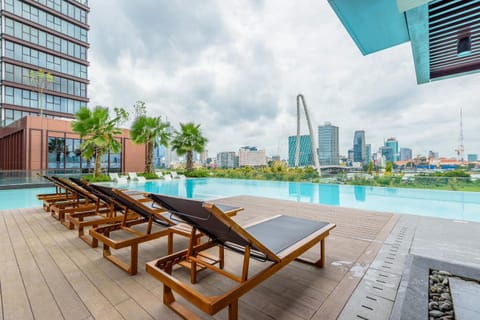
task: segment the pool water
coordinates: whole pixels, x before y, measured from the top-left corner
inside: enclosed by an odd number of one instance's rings
[[[55,192],[55,188],[42,188],[22,189],[18,189],[0,190],[0,210],[35,207],[38,206],[42,206],[42,201],[37,200],[36,195],[39,194],[46,194]]]
[[[288,182],[265,181],[233,179],[206,179],[188,179],[167,181],[159,180],[142,183],[132,183],[116,186],[118,187],[139,190],[154,193],[159,193],[202,200],[206,200],[232,196],[247,195],[328,205],[396,213],[401,213],[480,222],[480,193],[474,192],[468,192],[376,187]],[[40,206],[41,202],[35,199],[35,194],[52,192],[54,188],[50,189],[38,189],[4,190],[0,191],[0,209],[7,209]]]

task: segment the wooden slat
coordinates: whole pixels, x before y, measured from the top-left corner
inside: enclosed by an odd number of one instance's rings
[[[145,263],[167,254],[166,238],[143,243],[139,251],[139,273],[132,278],[103,258],[101,248],[92,249],[78,238],[75,231],[67,230],[57,221],[36,208],[18,210],[0,211],[0,293],[3,303],[3,314],[5,319],[32,319],[45,310],[29,299],[34,281],[41,281],[38,290],[48,289],[49,293],[41,298],[51,301],[45,304],[50,308],[52,299],[64,319],[97,319],[101,318],[124,319],[178,319],[177,315],[162,304],[162,284],[145,272]],[[314,319],[322,313],[330,318],[335,318],[352,293],[356,279],[352,280],[352,267],[365,265],[373,258],[376,248],[380,245],[398,216],[390,214],[246,196],[218,200],[218,203],[246,208],[233,218],[241,225],[269,218],[274,215],[282,214],[335,223],[337,227],[326,240],[326,264],[323,270],[309,265],[293,262],[269,279],[243,296],[239,302],[239,314],[241,319]],[[231,281],[214,275],[209,269],[198,274],[198,284],[194,287],[217,295],[233,285]],[[227,249],[225,271],[241,273],[241,256]],[[184,249],[188,242],[182,237],[176,237],[173,244],[176,250]],[[252,261],[249,272],[253,274],[264,266],[262,262]],[[177,270],[176,274],[188,283],[190,275],[187,270]],[[305,253],[307,258],[318,257],[318,246]],[[121,258],[129,259],[129,250],[119,249],[118,253]],[[201,319],[212,318],[193,308],[194,313]],[[226,310],[222,310],[213,318],[226,319]],[[182,298],[176,297],[180,303],[187,303]]]

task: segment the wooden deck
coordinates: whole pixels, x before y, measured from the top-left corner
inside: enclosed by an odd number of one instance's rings
[[[162,304],[162,284],[145,272],[145,263],[166,254],[166,238],[139,245],[139,274],[130,276],[102,258],[101,248],[92,249],[77,237],[76,231],[69,230],[48,215],[41,208],[0,211],[0,319],[179,319],[176,315]],[[217,201],[226,204],[240,206],[246,208],[234,218],[242,225],[276,214],[290,215],[332,222],[337,225],[326,241],[326,267],[322,270],[296,262],[290,264],[258,287],[248,293],[240,300],[239,313],[241,319],[335,319],[338,315],[398,219],[397,215],[246,196],[240,196]],[[228,281],[207,271],[200,273],[198,288],[213,291],[228,287]],[[226,252],[226,269],[236,270],[240,261],[238,254]],[[179,238],[175,243],[176,248],[184,248],[186,241]],[[226,319],[226,312],[219,312],[214,319]],[[180,275],[188,279],[188,273],[179,270]],[[253,269],[261,262],[253,262]],[[211,318],[198,312],[205,319]]]

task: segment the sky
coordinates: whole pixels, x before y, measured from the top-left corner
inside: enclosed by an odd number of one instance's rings
[[[478,121],[480,117],[479,98],[480,73],[417,86],[410,43],[404,44],[366,56],[362,55],[326,0],[227,0],[134,0],[90,0],[89,31],[89,88],[90,106],[124,107],[130,110],[137,100],[146,101],[149,116],[160,116],[178,130],[180,123],[193,122],[201,125],[202,134],[209,140],[207,148],[210,157],[221,151],[236,151],[243,146],[256,146],[270,155],[288,156],[288,136],[296,134],[296,95],[304,94],[316,136],[318,126],[328,121],[339,127],[340,155],[347,155],[347,150],[352,148],[354,130],[366,130],[366,143],[372,144],[372,152],[376,152],[386,138],[395,137],[401,147],[411,148],[414,155],[436,151],[442,157],[456,157],[455,151],[460,143],[460,107],[463,111],[463,130],[465,154],[480,153],[480,141],[477,137]],[[308,127],[302,110],[301,133],[306,135]]]

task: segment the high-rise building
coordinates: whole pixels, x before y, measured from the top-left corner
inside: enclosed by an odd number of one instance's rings
[[[259,166],[265,166],[266,164],[266,153],[264,149],[260,150],[259,151],[256,147],[252,147],[246,146],[247,147],[240,148],[238,153],[239,161],[239,167],[248,166],[254,167]]]
[[[428,158],[431,159],[438,159],[439,157],[439,153],[434,151],[431,151],[431,149],[428,153]]]
[[[366,155],[366,163],[370,163],[371,160],[372,162],[372,157],[371,144],[367,144],[365,145]]]
[[[76,112],[89,101],[87,97],[88,73],[87,51],[89,46],[87,34],[89,29],[87,18],[89,11],[88,0],[48,0],[26,1],[20,0],[4,0],[1,14],[2,18],[2,28],[1,32],[2,46],[1,56],[2,66],[1,81],[0,126],[5,126],[27,115],[42,115],[49,118],[73,118]]]
[[[298,166],[300,167],[309,166],[313,165],[313,157],[311,143],[311,139],[310,135],[300,135],[299,154],[299,161]],[[295,165],[296,148],[297,136],[288,136],[288,143],[289,146],[288,151],[288,167],[294,167]]]
[[[476,154],[468,154],[467,156],[467,160],[470,162],[477,162],[478,160],[478,155]]]
[[[366,162],[365,137],[365,131],[363,130],[356,130],[354,134],[353,146],[354,156],[353,161],[355,162],[359,162],[363,164]]]
[[[392,150],[393,154],[393,158],[392,162],[397,161],[398,161],[399,157],[399,152],[398,141],[396,140],[397,139],[393,137],[388,139],[387,139],[384,144],[386,147],[390,147]]]
[[[333,126],[330,122],[326,122],[323,126],[318,126],[318,133],[319,149],[318,147],[319,159],[320,165],[339,165],[339,129],[337,126]]]
[[[217,167],[220,168],[235,168],[235,160],[236,156],[235,152],[219,152],[217,155]]]
[[[413,154],[412,149],[408,148],[400,148],[400,160],[402,161],[411,160]]]
[[[381,157],[385,157],[385,161],[395,162],[394,161],[394,152],[392,148],[393,147],[386,146],[382,146],[384,147],[380,147],[379,153],[383,156]]]

